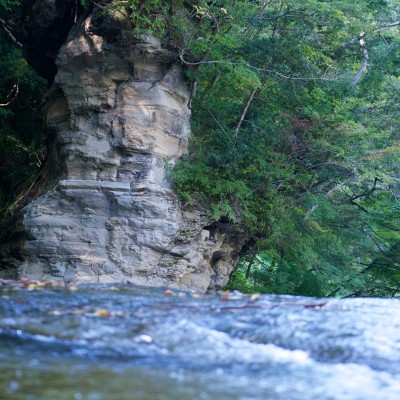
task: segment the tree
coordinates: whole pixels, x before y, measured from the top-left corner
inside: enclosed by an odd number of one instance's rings
[[[45,83],[28,65],[21,53],[21,45],[13,32],[19,13],[19,2],[2,0],[0,4],[0,22],[1,26],[0,33],[0,71],[7,71],[0,80],[0,211],[1,216],[6,215],[11,205],[31,186],[32,182],[39,170],[44,156],[43,139],[43,129],[41,115],[42,98],[45,88]]]
[[[231,0],[221,1],[116,0],[99,2],[81,1],[82,5],[100,7],[106,12],[120,12],[128,18],[136,34],[150,33],[159,37],[165,46],[172,48],[185,68],[188,85],[191,89],[192,128],[193,132],[189,156],[178,163],[170,175],[175,189],[187,204],[199,203],[210,210],[210,219],[241,225],[249,237],[242,261],[230,285],[246,290],[315,295],[399,295],[399,160],[400,59],[398,53],[399,8],[392,0],[368,0],[363,2],[314,0]],[[0,82],[1,107],[3,162],[13,174],[1,181],[3,197],[10,184],[27,177],[26,172],[17,174],[17,168],[32,163],[38,152],[38,147],[39,129],[30,130],[21,126],[23,111],[35,120],[43,83],[33,75],[21,57],[12,28],[16,2],[0,0],[2,35],[1,59],[5,67],[13,66],[14,75]],[[26,157],[14,164],[9,159],[18,147]]]
[[[177,166],[173,175],[175,186],[187,202],[212,203],[214,218],[227,218],[246,227],[253,249],[236,274],[243,276],[255,254],[261,254],[265,262],[253,267],[254,274],[248,274],[256,287],[274,291],[321,295],[393,294],[398,276],[396,245],[399,224],[394,211],[398,205],[399,182],[396,170],[398,155],[398,56],[393,49],[400,44],[394,30],[398,29],[398,12],[391,2],[375,1],[356,3],[347,1],[329,2],[312,0],[302,1],[224,2],[224,9],[216,3],[201,3],[197,34],[182,50],[182,62],[198,69],[187,74],[197,82],[197,97],[193,102],[193,137],[190,157]],[[376,273],[395,270],[378,281]],[[283,275],[289,280],[277,286],[273,283]],[[385,222],[391,214],[391,224]]]

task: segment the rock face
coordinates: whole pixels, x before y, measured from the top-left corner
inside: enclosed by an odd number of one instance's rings
[[[117,282],[129,280],[137,284],[174,287],[202,291],[223,286],[236,263],[243,238],[235,229],[227,224],[209,221],[205,212],[197,209],[184,209],[166,178],[166,168],[187,152],[187,143],[190,132],[188,103],[189,94],[183,82],[182,70],[174,53],[163,48],[155,37],[136,37],[116,18],[109,17],[105,20],[92,12],[73,27],[56,58],[57,74],[48,95],[46,121],[54,136],[52,140],[52,170],[58,174],[50,189],[23,209],[12,226],[12,233],[3,246],[3,276],[82,281]]]

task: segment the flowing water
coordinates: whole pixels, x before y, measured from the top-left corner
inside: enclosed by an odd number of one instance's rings
[[[185,400],[203,399],[344,400],[400,400],[400,301],[393,299],[316,299],[286,296],[245,296],[238,293],[201,295],[126,285],[94,285],[74,287],[21,288],[4,285],[0,287],[0,400],[155,400],[162,399]]]

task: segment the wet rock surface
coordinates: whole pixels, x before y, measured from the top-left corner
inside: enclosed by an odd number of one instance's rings
[[[0,291],[0,398],[17,400],[110,399],[179,399],[326,400],[398,400],[400,393],[400,302],[392,299],[318,299],[284,296],[246,296],[236,293],[206,295],[125,285],[70,285],[54,288],[29,283],[16,290],[5,285]]]
[[[238,229],[227,224],[211,223],[205,210],[184,208],[166,178],[166,168],[174,165],[178,158],[187,153],[187,144],[190,131],[188,102],[189,95],[176,54],[162,47],[159,40],[151,36],[135,37],[120,15],[108,15],[94,10],[86,15],[81,15],[73,26],[55,58],[57,72],[47,96],[46,121],[52,136],[50,168],[53,178],[44,193],[20,212],[3,237],[1,277],[72,280],[76,281],[121,282],[128,280],[142,285],[165,286],[201,291],[224,286],[237,261],[243,238]],[[51,12],[58,18],[66,13],[66,3],[52,2],[35,2],[31,13],[36,12],[42,28],[51,26]],[[54,49],[41,49],[41,53],[53,55]]]

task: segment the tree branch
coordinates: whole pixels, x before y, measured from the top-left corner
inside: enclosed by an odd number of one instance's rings
[[[236,66],[243,65],[249,68],[257,71],[270,73],[275,74],[285,79],[297,80],[308,81],[315,81],[320,80],[324,81],[337,82],[338,80],[337,78],[307,77],[302,77],[294,74],[290,75],[285,75],[279,72],[263,68],[260,68],[250,64],[246,63],[239,63],[231,61],[219,60],[202,61],[190,62],[184,59],[183,54],[181,54],[179,58],[183,64],[192,66],[205,65],[217,64],[230,65],[234,65]]]
[[[192,102],[195,97],[196,97],[197,86],[197,82],[195,79],[193,82],[192,80],[190,91],[190,97],[187,105],[189,109],[192,109]]]
[[[361,78],[362,75],[366,70],[368,66],[369,55],[366,47],[363,47],[363,53],[364,57],[362,65],[355,76],[352,81],[353,86],[357,85],[357,84]]]
[[[381,254],[382,254],[384,258],[391,261],[394,265],[400,265],[400,264],[383,249],[381,247],[378,241],[371,235],[367,235],[374,243],[378,249]],[[375,263],[378,261],[375,259],[372,263],[361,271],[362,272],[364,272],[374,267],[380,265]]]
[[[219,122],[209,109],[206,108],[206,110],[211,116],[221,130],[222,130],[229,140],[229,141],[233,142],[232,141],[229,135]]]
[[[354,77],[352,81],[353,86],[357,85],[357,84],[361,78],[362,74],[366,71],[367,67],[368,67],[369,55],[367,48],[365,46],[365,40],[364,42],[365,33],[362,31],[359,36],[358,39],[359,42],[363,52],[363,61],[361,66],[357,73]]]
[[[13,86],[11,90],[7,96],[7,101],[11,96],[11,99],[6,103],[0,103],[0,107],[5,107],[12,103],[16,98],[18,94],[19,90],[19,82],[17,79],[17,83]]]
[[[245,278],[248,279],[250,277],[251,269],[251,268],[253,264],[256,259],[257,256],[255,254],[251,259],[247,267]]]
[[[363,193],[359,195],[354,196],[349,199],[351,201],[353,201],[361,198],[370,196],[374,191],[378,190],[377,185],[378,182],[382,182],[383,181],[379,178],[375,177],[373,186],[372,188],[367,190]]]
[[[396,103],[390,104],[391,103],[380,106],[373,106],[365,108],[354,108],[353,110],[357,112],[361,112],[364,113],[369,112],[367,113],[383,112],[387,112],[391,109],[395,109],[396,110],[400,107],[400,103]]]
[[[310,209],[309,208],[306,214],[303,219],[306,220],[308,220],[310,216],[319,206],[318,204],[313,204],[315,205],[312,205]]]
[[[20,48],[24,47],[23,46],[15,37],[12,32],[10,27],[8,26],[4,20],[0,18],[0,25],[3,30],[11,41],[12,41],[14,45]]]
[[[381,26],[373,30],[373,32],[379,32],[383,30],[398,26],[400,26],[400,21],[397,21],[388,25]]]
[[[367,213],[369,212],[366,208],[362,206],[358,203],[355,201],[361,198],[368,197],[374,192],[377,190],[379,190],[379,188],[377,188],[377,182],[382,182],[381,179],[380,179],[376,177],[372,188],[367,190],[363,193],[359,195],[354,196],[350,198],[349,199],[350,204],[357,206],[360,210]]]
[[[267,7],[271,4],[273,0],[267,0],[258,10],[259,14],[260,14],[264,13]]]
[[[249,107],[257,91],[257,89],[253,89],[247,102],[245,108],[244,108],[239,121],[236,128],[234,136],[236,137],[239,131],[245,117],[247,113]]]
[[[358,42],[363,39],[364,39],[365,35],[365,32],[363,31],[361,31],[358,37],[354,38],[347,42],[342,45],[342,48],[346,48],[350,47]]]

